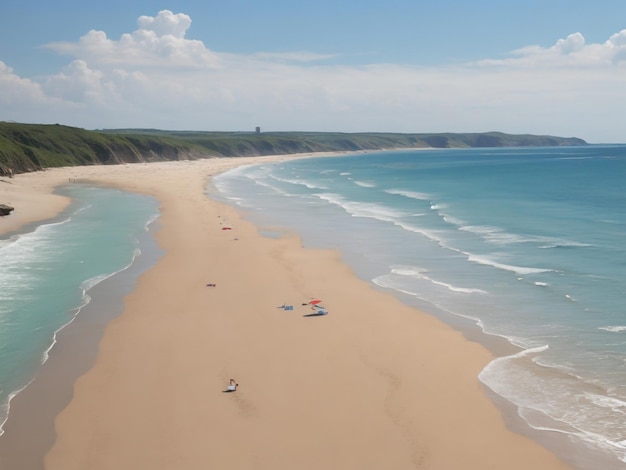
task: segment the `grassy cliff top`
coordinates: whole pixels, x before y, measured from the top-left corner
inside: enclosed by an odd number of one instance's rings
[[[480,133],[440,133],[434,134],[290,132],[252,133],[238,132],[173,131],[150,129],[118,129],[94,131],[60,125],[27,124],[0,122],[0,175],[6,175],[39,170],[52,167],[195,159],[200,158],[270,155],[312,152],[374,150],[398,148],[429,148],[552,146],[566,146],[587,145],[583,139],[528,135],[513,135],[496,132]]]

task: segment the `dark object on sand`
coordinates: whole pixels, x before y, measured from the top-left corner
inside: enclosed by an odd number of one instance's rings
[[[224,391],[225,392],[233,392],[237,390],[238,385],[235,380],[231,378],[229,384]]]
[[[0,216],[5,216],[10,214],[14,209],[14,208],[5,204],[0,204]]]

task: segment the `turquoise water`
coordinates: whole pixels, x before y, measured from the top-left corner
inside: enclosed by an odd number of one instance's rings
[[[152,198],[111,189],[71,185],[59,192],[70,197],[75,201],[60,219],[38,226],[33,230],[0,239],[0,425],[6,420],[12,397],[29,384],[48,357],[48,353],[54,344],[57,332],[72,321],[90,301],[90,288],[131,266],[141,253],[138,240],[158,214],[158,203]]]
[[[332,158],[317,158],[239,168],[214,178],[219,197],[238,205],[256,223],[265,227],[282,227],[299,233],[307,246],[336,248],[360,276],[414,306],[441,317],[468,319],[488,334],[500,336],[519,348],[519,353],[492,361],[478,378],[494,392],[517,406],[519,416],[533,429],[559,435],[591,461],[602,462],[597,468],[622,468],[626,467],[626,212],[626,146],[587,146],[566,148],[458,149],[383,152]]]

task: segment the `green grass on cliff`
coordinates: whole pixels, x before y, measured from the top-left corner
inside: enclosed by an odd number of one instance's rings
[[[586,145],[582,139],[527,135],[513,135],[494,132],[473,134],[444,133],[438,134],[281,132],[267,133],[176,131],[168,131],[149,129],[122,129],[94,131],[60,125],[27,124],[0,122],[0,175],[33,171],[54,167],[193,159],[225,156],[229,157],[334,151],[348,151],[430,147],[440,148]]]

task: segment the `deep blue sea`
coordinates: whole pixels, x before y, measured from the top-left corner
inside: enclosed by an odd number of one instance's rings
[[[315,158],[237,168],[215,178],[214,185],[219,197],[243,208],[248,218],[261,226],[268,237],[286,230],[300,233],[306,246],[338,249],[358,275],[420,309],[445,319],[463,318],[479,327],[484,333],[501,337],[520,349],[517,353],[499,357],[485,367],[478,378],[490,389],[516,406],[520,417],[532,428],[563,436],[578,449],[612,463],[596,468],[622,468],[626,463],[626,184],[626,146],[593,146],[558,148],[452,149],[379,152],[328,158]]]
[[[10,400],[30,383],[45,362],[56,341],[57,333],[72,322],[91,301],[90,293],[93,287],[132,266],[142,254],[140,241],[158,214],[158,205],[155,199],[114,189],[88,187],[77,184],[64,187],[59,193],[71,197],[74,202],[62,216],[51,222],[32,227],[12,236],[0,237],[0,435],[10,408]]]

